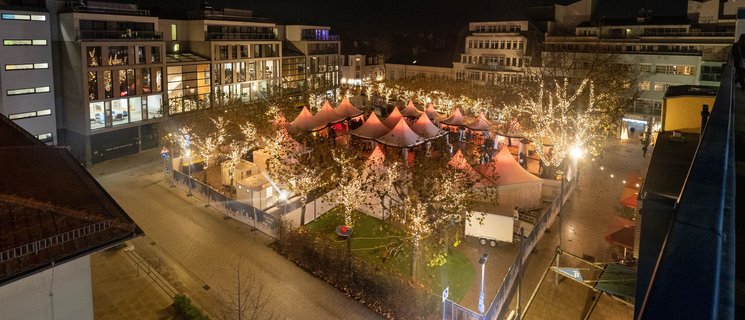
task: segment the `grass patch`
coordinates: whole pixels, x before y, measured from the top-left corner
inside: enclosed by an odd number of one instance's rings
[[[355,212],[356,216],[351,245],[353,254],[370,264],[386,270],[390,270],[401,276],[409,277],[411,273],[411,259],[412,245],[405,241],[405,235],[403,231],[380,220],[359,212]],[[434,293],[439,295],[445,285],[450,287],[450,298],[457,302],[461,301],[475,279],[475,267],[460,251],[452,250],[443,266],[435,267],[427,267],[427,258],[419,258],[418,269],[418,281],[431,289]],[[343,224],[343,219],[341,211],[338,206],[306,226],[308,230],[335,240],[340,247],[346,248],[347,244],[346,240],[337,236],[335,232],[336,227]],[[389,247],[401,247],[400,251],[396,254],[389,254]],[[429,251],[426,245],[420,252]]]

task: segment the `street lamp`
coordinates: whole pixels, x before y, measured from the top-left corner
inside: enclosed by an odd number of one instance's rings
[[[479,312],[483,314],[484,312],[484,285],[485,269],[485,265],[487,261],[488,255],[487,253],[483,253],[479,260],[479,264],[481,264],[481,285],[479,298],[478,307]]]
[[[288,214],[287,213],[287,203],[289,194],[288,191],[284,190],[280,190],[278,196],[278,201],[279,199],[280,203],[283,203],[284,211],[284,215]]]

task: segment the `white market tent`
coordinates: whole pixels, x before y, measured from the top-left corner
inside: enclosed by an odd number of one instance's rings
[[[412,147],[426,142],[426,139],[420,136],[413,131],[410,128],[403,117],[401,117],[397,125],[389,132],[383,136],[375,140],[387,146],[402,148]]]
[[[321,109],[315,114],[314,119],[318,122],[323,124],[328,125],[344,121],[347,118],[345,114],[341,114],[334,110],[330,103],[326,100],[323,105]]]
[[[335,110],[338,113],[344,115],[348,118],[354,118],[363,114],[363,112],[358,109],[351,104],[349,100],[345,97],[344,97],[338,106]]]
[[[318,131],[328,126],[324,123],[319,123],[313,116],[307,108],[308,107],[304,107],[300,113],[290,124],[293,128],[303,131],[310,132]]]
[[[378,144],[365,162],[363,172],[363,177],[368,177],[371,173],[376,175],[382,173],[385,168],[384,165],[385,155],[381,147]]]
[[[418,118],[422,113],[422,111],[421,111],[416,108],[411,100],[410,99],[407,105],[404,109],[400,111],[403,116],[413,118]]]
[[[391,129],[395,127],[403,117],[403,116],[399,110],[398,107],[394,106],[394,108],[387,118],[382,121],[384,125],[385,125]]]
[[[517,163],[513,156],[506,147],[503,147],[491,162],[478,166],[478,172],[482,175],[494,181],[498,189],[499,201],[500,206],[506,206],[509,208],[517,207],[525,209],[539,208],[541,204],[542,190],[543,180],[530,173]]]
[[[459,108],[456,108],[452,114],[447,118],[440,121],[440,123],[450,126],[461,126],[461,127],[466,125],[466,121],[462,114],[461,113]]]
[[[448,163],[452,167],[457,169],[463,171],[469,179],[473,182],[477,182],[481,180],[481,176],[467,161],[460,150],[458,150]]]
[[[388,133],[391,129],[384,125],[374,112],[368,117],[368,118],[360,127],[356,129],[351,131],[351,134],[360,138],[371,140],[379,138]]]
[[[477,118],[472,122],[467,124],[466,125],[467,128],[474,131],[489,131],[490,127],[490,125],[488,121],[487,121],[483,112],[481,112]]]
[[[430,120],[426,113],[422,113],[419,117],[410,127],[415,133],[426,139],[434,139],[447,134],[447,131],[441,129],[434,125]]]
[[[425,112],[428,116],[430,120],[437,120],[441,115],[435,110],[434,105],[433,103],[429,103],[425,111]]]

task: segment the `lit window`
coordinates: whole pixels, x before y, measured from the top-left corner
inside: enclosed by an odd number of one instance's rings
[[[640,84],[640,90],[645,91],[649,91],[650,89],[650,81],[641,81]]]
[[[34,63],[34,69],[48,69],[49,67],[48,63]]]
[[[28,118],[35,117],[37,113],[34,111],[32,112],[26,112],[22,113],[10,114],[9,113],[8,118],[12,120]]]
[[[41,110],[37,111],[37,116],[42,116],[51,115],[52,112],[51,109],[44,109],[46,110]]]
[[[35,88],[35,92],[38,93],[43,93],[51,91],[49,86],[44,86],[46,87],[39,87]]]
[[[6,71],[19,70],[27,70],[35,68],[33,64],[14,64],[12,65],[5,65],[5,69]]]
[[[44,15],[31,15],[31,20],[34,21],[46,21],[46,16]]]
[[[6,13],[4,13],[0,16],[2,16],[2,20],[31,20],[31,16],[30,15],[14,14]]]
[[[43,133],[45,134],[40,134],[36,136],[37,139],[44,142],[51,141],[52,139],[52,133]]]
[[[43,86],[45,87],[27,88],[17,89],[7,90],[7,94],[8,96],[19,95],[28,94],[39,93],[43,93],[50,92],[50,87],[48,86]]]
[[[3,40],[3,45],[6,46],[19,46],[32,45],[32,40]]]
[[[32,40],[32,44],[35,46],[46,46],[47,44],[47,40],[43,40],[44,39],[40,40]]]

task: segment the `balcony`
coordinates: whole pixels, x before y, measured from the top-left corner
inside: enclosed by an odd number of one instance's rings
[[[340,37],[337,35],[329,35],[323,36],[308,34],[304,34],[301,36],[301,40],[312,41],[340,41]]]
[[[215,40],[278,40],[277,35],[273,33],[245,33],[239,32],[235,33],[223,32],[206,32],[206,38],[208,41]]]
[[[163,33],[155,31],[138,31],[126,30],[122,31],[118,30],[113,31],[109,30],[101,31],[103,30],[77,30],[77,40],[163,40]]]

